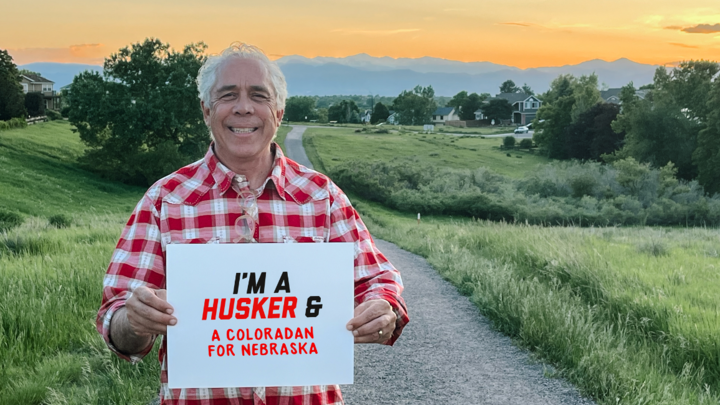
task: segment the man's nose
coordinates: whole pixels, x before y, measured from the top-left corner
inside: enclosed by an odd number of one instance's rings
[[[254,109],[252,103],[248,96],[245,94],[241,94],[236,101],[233,107],[233,113],[238,114],[254,114]]]

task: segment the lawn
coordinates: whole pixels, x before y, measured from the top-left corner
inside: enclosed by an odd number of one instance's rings
[[[422,162],[445,167],[472,169],[482,167],[487,167],[498,173],[519,178],[539,164],[548,163],[548,159],[536,153],[525,150],[514,150],[510,151],[501,149],[502,139],[492,138],[485,139],[473,136],[462,137],[442,134],[434,134],[392,133],[388,134],[358,133],[348,129],[308,128],[303,136],[303,143],[313,164],[321,169],[328,169],[344,161],[351,159],[391,160],[401,157],[414,157]]]
[[[128,186],[104,180],[96,175],[81,169],[77,163],[77,158],[83,154],[84,147],[77,134],[72,132],[70,124],[66,121],[54,121],[32,125],[26,128],[0,131],[0,203],[0,208],[34,216],[48,217],[59,214],[78,215],[130,212],[144,192],[141,188]]]

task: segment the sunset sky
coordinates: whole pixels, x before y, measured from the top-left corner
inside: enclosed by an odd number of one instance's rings
[[[17,64],[45,61],[102,64],[102,59],[122,47],[154,36],[178,49],[191,42],[205,41],[211,54],[238,40],[258,45],[274,58],[289,55],[342,57],[362,53],[374,56],[411,57],[429,56],[462,61],[487,61],[524,68],[573,64],[596,58],[610,61],[623,57],[642,63],[666,64],[689,59],[720,60],[720,3],[716,0],[617,0],[591,1],[565,0],[436,0],[342,0],[268,1],[216,0],[206,4],[187,0],[73,0],[57,1],[37,0],[31,3],[0,0],[0,49],[7,49]]]

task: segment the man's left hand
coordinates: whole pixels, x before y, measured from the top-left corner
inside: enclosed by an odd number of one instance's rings
[[[364,302],[356,307],[354,313],[354,318],[349,321],[347,325],[347,329],[353,332],[355,343],[383,343],[390,339],[395,329],[397,317],[390,304],[385,299],[375,299]]]

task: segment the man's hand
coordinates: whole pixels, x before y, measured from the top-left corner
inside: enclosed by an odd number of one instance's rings
[[[364,302],[356,307],[354,313],[354,318],[349,321],[347,325],[347,329],[353,332],[355,343],[383,343],[390,339],[395,329],[397,317],[390,304],[385,299],[376,299]]]
[[[151,336],[159,334],[166,335],[168,325],[176,325],[177,319],[172,316],[173,308],[166,300],[166,290],[154,290],[143,286],[134,290],[130,298],[126,301],[126,305],[117,311],[112,317],[110,329],[110,338],[117,349],[126,354],[136,354],[142,352],[151,342]]]
[[[143,286],[134,290],[132,296],[126,301],[127,314],[127,318],[132,331],[138,336],[167,335],[167,325],[176,325],[177,319],[171,315],[173,312],[173,307],[166,301],[166,290],[162,289],[156,290]]]

